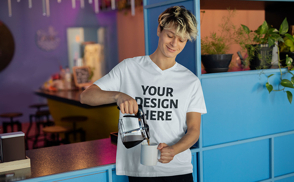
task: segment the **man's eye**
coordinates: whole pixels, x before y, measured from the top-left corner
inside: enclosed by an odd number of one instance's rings
[[[170,35],[166,35],[170,38],[172,38],[172,36]]]

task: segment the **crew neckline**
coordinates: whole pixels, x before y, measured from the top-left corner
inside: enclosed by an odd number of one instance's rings
[[[154,63],[151,59],[149,55],[146,55],[148,61],[152,63],[151,64],[159,73],[163,74],[165,72],[175,69],[178,64],[176,61],[175,64],[171,67],[167,69],[163,70],[159,67],[158,66],[158,65]]]

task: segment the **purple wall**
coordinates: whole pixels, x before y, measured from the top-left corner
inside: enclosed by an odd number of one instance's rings
[[[52,74],[59,72],[59,65],[64,67],[68,65],[68,56],[66,30],[69,27],[95,27],[104,26],[107,30],[107,35],[106,40],[109,48],[106,53],[107,58],[107,72],[118,63],[117,31],[116,22],[116,12],[112,11],[95,14],[92,6],[85,0],[85,8],[81,10],[79,1],[77,1],[76,8],[72,10],[71,1],[63,0],[60,4],[56,0],[50,1],[50,9],[51,15],[48,17],[42,15],[42,0],[33,0],[33,7],[29,9],[27,0],[22,0],[19,2],[12,0],[12,17],[8,17],[8,4],[7,0],[0,0],[0,20],[9,28],[13,35],[15,42],[15,53],[13,59],[7,67],[0,72],[0,113],[9,112],[20,112],[25,113],[23,117],[19,118],[20,122],[25,122],[29,121],[29,114],[34,113],[34,109],[28,108],[28,106],[35,103],[46,102],[44,98],[34,95],[34,91],[38,89]],[[36,43],[36,32],[39,30],[48,30],[48,26],[53,26],[60,40],[59,46],[53,51],[47,52],[39,48]],[[0,122],[4,120],[0,118]]]

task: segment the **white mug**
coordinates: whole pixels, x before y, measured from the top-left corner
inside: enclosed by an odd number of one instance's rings
[[[146,144],[142,144],[141,147],[141,153],[140,160],[142,165],[151,166],[153,166],[157,164],[158,158],[158,148],[157,150],[158,145],[156,144],[149,144],[151,145]]]

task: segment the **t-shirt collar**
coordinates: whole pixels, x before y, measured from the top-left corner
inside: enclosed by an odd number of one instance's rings
[[[171,67],[167,69],[163,70],[156,65],[151,59],[149,55],[146,55],[146,59],[149,61],[153,68],[159,72],[159,73],[163,74],[164,73],[172,70],[175,69],[178,64],[176,61],[175,64]]]

